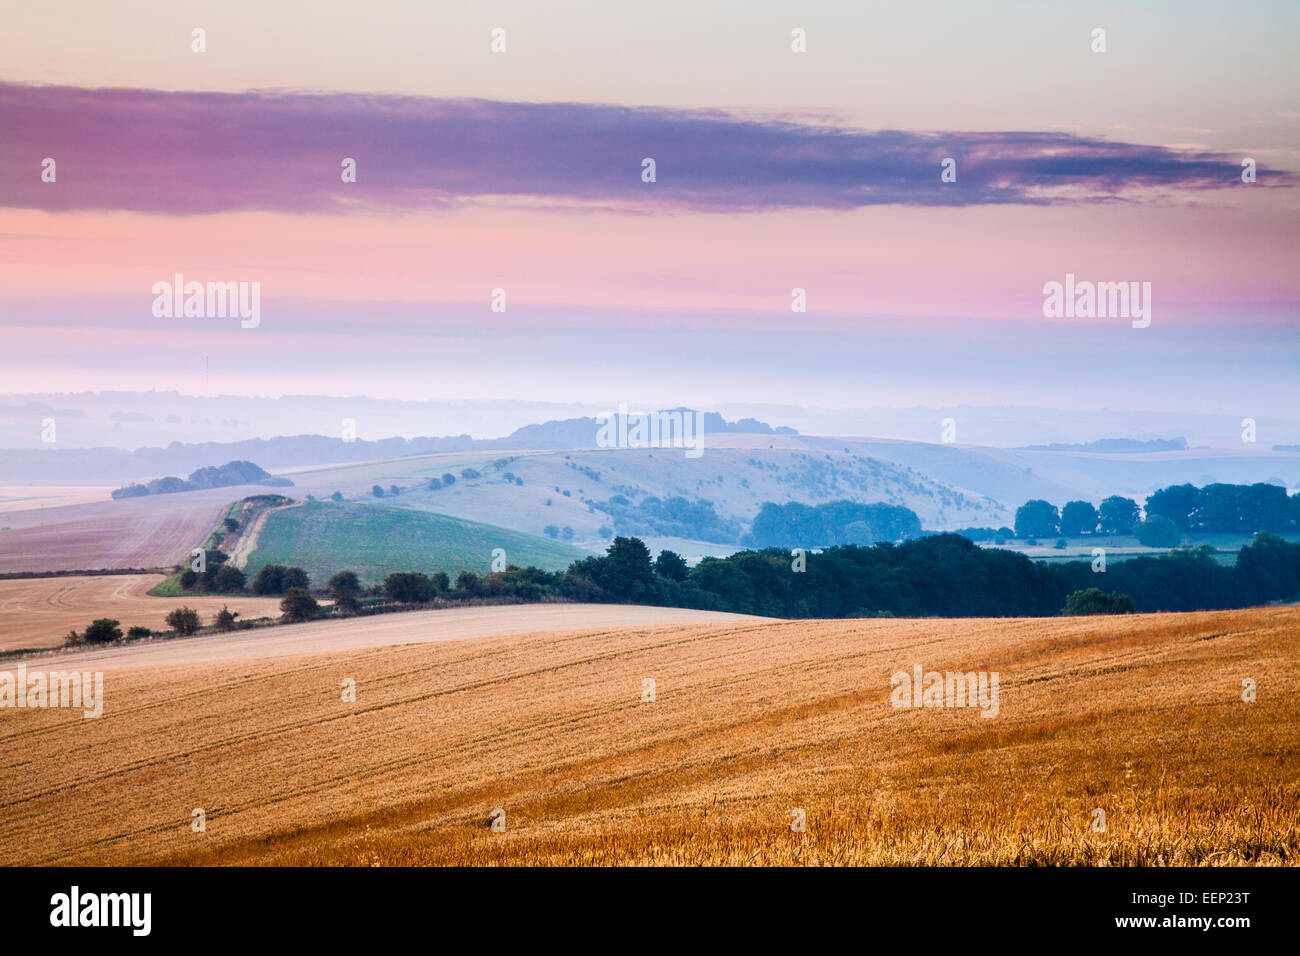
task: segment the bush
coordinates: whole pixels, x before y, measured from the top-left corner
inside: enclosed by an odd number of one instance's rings
[[[229,631],[235,629],[235,619],[240,613],[236,611],[232,612],[223,604],[223,608],[215,615],[214,624],[217,629],[221,631]]]
[[[453,485],[457,479],[452,473],[444,473],[441,477],[442,484],[448,486]]]
[[[470,480],[479,478],[481,475],[479,471],[473,468],[468,467],[461,470],[461,476],[463,479]]]
[[[1067,549],[1068,543],[1065,538],[1060,538],[1053,544],[1054,549],[1060,550]]]
[[[220,567],[213,580],[213,586],[216,591],[224,593],[229,593],[243,590],[246,582],[246,577],[242,571],[229,564],[225,564]]]
[[[558,537],[560,533],[560,529],[552,524],[546,526],[543,530],[544,535],[550,538],[554,539]]]
[[[183,636],[191,635],[197,632],[201,626],[201,621],[197,612],[187,606],[183,606],[174,610],[167,615],[166,622],[171,629]]]
[[[119,621],[112,619],[96,619],[86,629],[82,638],[87,643],[107,643],[121,639],[122,635],[119,625]]]
[[[289,588],[285,594],[280,605],[285,623],[293,623],[313,620],[319,614],[319,606],[316,600],[306,589],[299,587]]]
[[[1074,616],[1104,614],[1125,614],[1134,613],[1135,607],[1133,600],[1129,595],[1121,592],[1103,592],[1095,587],[1073,592],[1067,597],[1066,606],[1062,612],[1066,616]]]
[[[438,478],[432,477],[428,479],[427,486],[430,490],[438,490],[442,488],[442,481]]]
[[[236,532],[239,528],[239,522],[233,518],[228,517],[223,520],[224,527],[227,532]]]
[[[384,489],[380,486],[376,484],[372,486],[372,495],[377,498],[382,498],[385,494]]]
[[[179,583],[182,588],[187,590],[192,589],[198,583],[199,577],[198,573],[191,569],[187,569],[180,575]]]
[[[344,499],[342,493],[337,490],[330,495],[331,500],[337,503],[341,503]]]
[[[136,625],[129,628],[126,634],[127,640],[139,640],[151,637],[153,632],[149,627]]]

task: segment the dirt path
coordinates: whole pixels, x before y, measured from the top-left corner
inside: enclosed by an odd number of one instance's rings
[[[301,506],[304,502],[294,502],[287,505],[265,508],[258,513],[250,525],[247,525],[229,554],[230,559],[229,563],[241,570],[246,567],[248,561],[257,548],[259,537],[270,515],[279,511]]]

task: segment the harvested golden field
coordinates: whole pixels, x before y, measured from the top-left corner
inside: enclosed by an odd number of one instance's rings
[[[280,599],[242,595],[212,596],[154,597],[146,593],[167,579],[162,574],[136,574],[132,575],[96,575],[0,580],[0,650],[58,647],[72,628],[81,631],[95,618],[112,618],[120,621],[123,631],[136,624],[164,631],[166,615],[176,607],[187,605],[197,610],[205,623],[209,623],[219,608],[227,605],[247,619],[265,616],[278,617]]]
[[[1300,853],[1300,608],[1290,607],[1207,613],[1061,619],[732,622],[524,635],[269,658],[199,662],[106,671],[104,716],[96,721],[69,710],[0,710],[0,863],[341,864],[1296,864]],[[996,718],[969,708],[894,708],[890,675],[919,665],[927,671],[997,671],[1000,683]],[[1242,680],[1254,680],[1259,699],[1243,702]],[[504,833],[488,826],[495,808],[505,810]],[[340,699],[345,680],[356,680],[355,703]],[[194,808],[205,812],[206,833],[191,829]],[[790,829],[795,809],[806,814],[806,833]],[[656,681],[654,701],[641,700],[646,678]],[[1105,832],[1092,831],[1097,808],[1105,812]],[[366,628],[365,619],[335,623],[336,628]]]

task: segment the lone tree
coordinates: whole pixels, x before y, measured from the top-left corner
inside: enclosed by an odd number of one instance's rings
[[[341,503],[344,499],[341,491],[335,491],[330,495],[331,500],[337,503]]]
[[[122,637],[122,632],[119,626],[120,621],[112,619],[95,619],[86,629],[83,636],[84,641],[88,643],[106,643],[118,640]]]
[[[1066,606],[1062,611],[1063,615],[1072,616],[1107,614],[1125,614],[1134,613],[1136,607],[1130,595],[1120,592],[1104,592],[1094,587],[1073,592],[1067,597]]]
[[[1017,510],[1015,518],[1015,534],[1021,538],[1031,538],[1055,536],[1059,531],[1059,516],[1056,507],[1045,500],[1035,499],[1027,502]]]
[[[1101,532],[1111,534],[1130,534],[1138,522],[1139,510],[1137,503],[1131,499],[1120,496],[1110,496],[1102,501],[1099,511],[1099,523]]]
[[[1098,515],[1097,511],[1091,503],[1084,501],[1070,501],[1062,508],[1060,522],[1060,534],[1068,537],[1094,533],[1097,527]]]
[[[339,609],[347,613],[353,613],[359,608],[357,597],[360,587],[357,575],[348,569],[335,574],[328,580],[328,586],[330,593]]]
[[[681,581],[685,580],[688,570],[687,562],[682,556],[670,550],[662,550],[655,562],[655,572],[661,576],[676,581]]]
[[[295,587],[289,589],[282,599],[280,606],[286,623],[293,623],[306,621],[314,619],[319,614],[319,607],[317,601],[305,588]]]
[[[1172,548],[1177,546],[1181,539],[1179,529],[1176,523],[1171,519],[1162,515],[1157,514],[1149,516],[1133,530],[1138,542],[1147,547],[1158,548]]]
[[[166,620],[167,625],[182,636],[192,635],[199,630],[201,623],[198,613],[187,606],[183,606],[174,610],[167,615]]]
[[[380,486],[376,484],[372,486],[372,495],[377,498],[382,498],[385,494],[384,489]]]
[[[242,591],[246,582],[245,574],[239,569],[229,564],[224,564],[220,568],[214,578],[213,587],[217,592],[228,593]]]

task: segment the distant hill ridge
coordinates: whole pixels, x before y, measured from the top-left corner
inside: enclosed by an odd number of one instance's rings
[[[269,469],[350,463],[438,453],[485,450],[523,449],[594,448],[600,421],[595,418],[574,418],[524,426],[501,439],[475,439],[467,434],[445,437],[388,438],[370,441],[358,438],[352,441],[321,435],[298,435],[224,443],[213,442],[194,444],[174,442],[164,448],[147,447],[129,451],[114,448],[9,450],[0,455],[0,481],[64,481],[130,479],[149,475],[174,474],[201,469],[221,460],[255,461]],[[774,427],[751,418],[729,423],[716,412],[705,412],[705,435],[723,433],[798,434],[793,428]]]
[[[1156,439],[1145,441],[1121,438],[1103,439],[1088,443],[1055,443],[1044,445],[1026,445],[1025,450],[1048,451],[1074,451],[1104,453],[1146,453],[1164,451],[1187,451],[1188,443],[1184,437],[1171,439]]]

